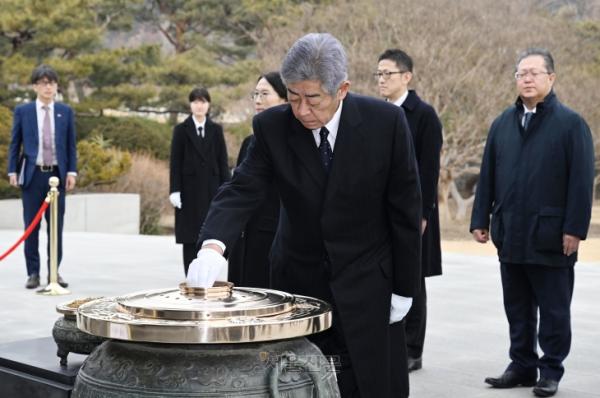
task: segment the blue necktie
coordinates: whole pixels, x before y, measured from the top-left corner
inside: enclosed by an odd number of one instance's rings
[[[524,114],[523,121],[523,126],[524,130],[527,130],[529,124],[533,115],[533,112],[527,112]]]
[[[326,127],[322,127],[319,133],[320,137],[319,153],[325,170],[328,175],[332,167],[333,159],[333,152],[330,145],[329,141],[327,139],[329,132]]]

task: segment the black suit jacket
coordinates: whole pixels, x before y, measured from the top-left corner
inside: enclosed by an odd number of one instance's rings
[[[175,234],[177,243],[196,243],[198,235],[212,199],[218,188],[222,183],[229,180],[230,176],[227,161],[227,152],[222,127],[207,118],[205,125],[205,138],[200,138],[197,133],[194,122],[191,116],[174,128],[171,147],[170,168],[170,192],[181,192],[182,209],[175,209]]]
[[[212,238],[222,240],[228,247],[235,241],[246,222],[263,199],[268,186],[274,182],[280,195],[282,206],[279,225],[272,251],[272,283],[274,288],[331,301],[337,311],[361,394],[365,397],[391,397],[389,329],[390,296],[392,292],[405,296],[415,296],[420,291],[421,213],[420,186],[412,141],[403,110],[380,100],[349,94],[343,104],[330,175],[326,176],[312,133],[293,116],[289,103],[268,109],[254,117],[253,128],[256,140],[244,162],[236,170],[230,183],[224,185],[216,195],[204,225],[201,240]]]
[[[410,90],[406,99],[402,105],[412,134],[419,171],[423,204],[423,216],[427,221],[427,226],[423,236],[422,262],[423,276],[433,276],[442,274],[441,257],[440,230],[438,204],[438,186],[440,163],[440,154],[443,142],[442,125],[433,107],[421,100],[414,90]]]
[[[280,202],[278,193],[274,185],[271,185],[264,201],[260,207],[250,218],[236,244],[229,250],[228,263],[228,280],[232,282],[237,286],[270,288],[270,265],[269,255],[279,219]],[[250,135],[243,140],[237,160],[238,167],[247,156],[250,148],[254,141],[254,135]]]

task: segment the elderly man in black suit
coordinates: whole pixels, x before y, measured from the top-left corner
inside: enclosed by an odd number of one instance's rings
[[[486,243],[489,239],[489,227],[491,214],[491,238],[498,251],[504,299],[504,306],[510,329],[510,364],[501,376],[485,378],[485,382],[495,388],[510,388],[520,386],[535,386],[532,393],[541,397],[554,396],[564,372],[563,361],[569,352],[571,340],[570,307],[574,282],[574,269],[580,239],[586,238],[591,216],[594,169],[594,148],[590,130],[584,119],[559,101],[553,90],[556,77],[553,58],[546,49],[532,48],[522,53],[517,61],[515,73],[516,87],[519,94],[517,101],[494,120],[487,139],[473,209],[470,229],[476,241]],[[538,358],[537,343],[543,351],[543,356]]]
[[[407,89],[413,77],[413,60],[407,53],[399,49],[389,49],[379,56],[377,71],[374,75],[377,81],[380,94],[388,101],[404,110],[412,135],[419,171],[422,196],[422,270],[421,293],[415,298],[412,306],[404,321],[405,327],[409,371],[422,369],[422,356],[426,330],[427,308],[427,298],[424,277],[442,275],[441,258],[440,233],[437,190],[440,165],[440,154],[443,141],[441,122],[432,106],[421,100],[414,90]]]
[[[255,142],[245,160],[236,170],[230,183],[224,185],[215,196],[201,234],[202,248],[190,268],[188,283],[195,286],[210,286],[226,264],[222,254],[234,242],[247,220],[264,197],[267,187],[274,181],[281,196],[280,222],[271,252],[273,288],[323,299],[333,304],[333,328],[310,338],[327,355],[335,355],[341,362],[337,380],[343,397],[385,398],[408,396],[408,391],[399,391],[396,382],[402,375],[393,372],[394,360],[390,352],[390,324],[403,319],[414,297],[420,292],[421,202],[419,179],[412,141],[404,113],[394,106],[378,100],[349,93],[346,55],[341,43],[331,35],[313,33],[300,38],[289,50],[282,64],[281,73],[288,90],[289,103],[268,109],[255,116],[253,123]]]

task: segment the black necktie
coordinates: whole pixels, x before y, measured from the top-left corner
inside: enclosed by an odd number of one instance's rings
[[[328,175],[332,167],[333,159],[333,152],[330,145],[329,141],[327,139],[329,132],[326,127],[322,127],[319,133],[320,137],[319,153],[325,170]]]
[[[527,112],[524,114],[523,121],[523,126],[524,130],[527,130],[529,124],[533,115],[533,112]]]
[[[204,138],[203,133],[202,135],[203,128],[204,127],[200,126],[198,128],[198,134],[200,138]]]

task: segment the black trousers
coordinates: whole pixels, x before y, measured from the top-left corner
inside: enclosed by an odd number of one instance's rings
[[[501,263],[501,272],[505,311],[509,323],[510,337],[510,353],[511,364],[507,368],[532,377],[539,370],[541,377],[559,381],[564,373],[563,361],[569,353],[571,341],[570,308],[574,283],[574,267],[553,267],[541,265]],[[543,354],[540,359],[537,352],[538,341]],[[538,310],[539,312],[539,331],[538,328]]]
[[[332,327],[320,333],[307,336],[309,340],[315,344],[327,358],[331,358],[335,366],[338,385],[342,398],[361,398],[360,392],[352,363],[345,339],[335,301],[329,286],[330,273],[331,266],[327,259],[321,266],[306,271],[312,278],[313,283],[306,290],[299,292],[293,291],[293,287],[287,284],[292,276],[283,273],[274,279],[273,288],[280,290],[316,297],[332,304]],[[407,398],[409,390],[406,349],[406,343],[403,322],[398,322],[390,326],[389,332],[391,356],[390,376],[391,384],[390,389],[394,394],[394,398]],[[274,261],[275,266],[270,269],[277,271],[277,261]],[[372,341],[371,344],[376,345],[378,341]],[[362,398],[376,398],[374,397],[363,397]],[[282,278],[283,274],[287,278]]]
[[[404,321],[405,325],[407,352],[408,357],[415,358],[421,358],[423,351],[426,330],[427,310],[427,296],[426,291],[425,278],[422,278],[421,285],[421,292],[413,300],[412,305]]]
[[[405,330],[406,326],[405,324],[406,318],[402,321],[390,325],[390,340],[392,355],[391,372],[392,390],[400,392],[399,398],[407,398],[409,395],[409,382],[407,356],[407,348]]]
[[[334,313],[334,320],[330,329],[315,335],[308,336],[309,340],[319,347],[322,352],[331,363],[335,366],[336,376],[342,398],[360,398],[360,394],[357,382],[349,355],[339,324],[336,320],[337,317]]]
[[[316,344],[327,358],[331,358],[336,368],[336,374],[339,390],[340,388],[341,398],[361,398],[356,378],[354,373],[353,368],[343,335],[337,319],[338,317],[334,308],[332,328],[319,334],[308,336],[309,340]],[[390,325],[390,348],[392,352],[391,373],[392,391],[396,391],[401,393],[396,398],[407,398],[409,395],[409,382],[407,365],[406,344],[404,328],[404,321]]]
[[[197,257],[197,254],[196,243],[183,243],[183,258],[184,272],[186,277],[188,272],[188,271],[190,263]]]

